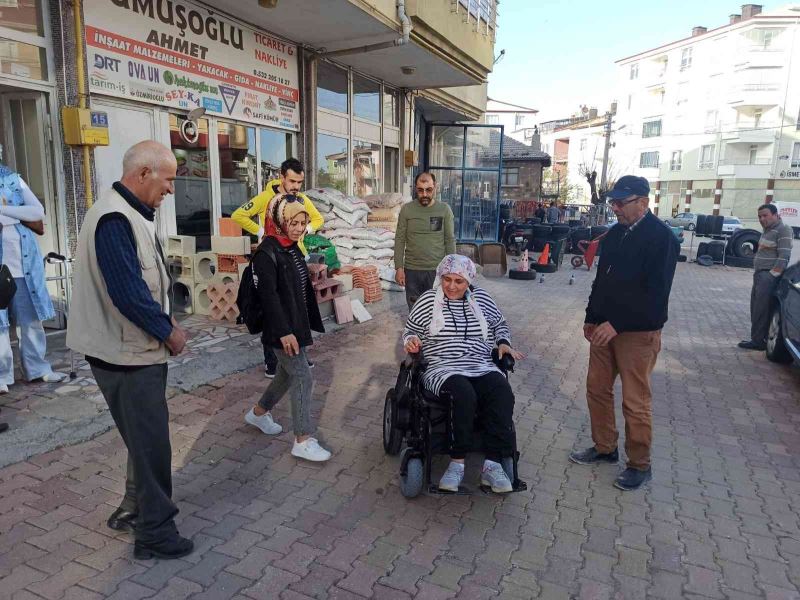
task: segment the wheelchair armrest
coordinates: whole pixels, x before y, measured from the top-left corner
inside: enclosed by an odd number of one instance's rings
[[[425,371],[428,365],[428,361],[424,357],[423,353],[420,349],[420,352],[414,353],[408,353],[404,361],[404,363],[406,366],[414,371]]]
[[[506,373],[514,371],[515,361],[514,357],[509,354],[505,354],[501,359],[499,356],[499,350],[495,347],[492,351],[492,360],[498,367],[502,372]]]

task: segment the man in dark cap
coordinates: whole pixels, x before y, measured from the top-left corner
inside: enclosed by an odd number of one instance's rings
[[[674,232],[648,210],[650,186],[645,178],[624,175],[606,196],[618,221],[602,241],[600,259],[586,313],[584,336],[590,343],[590,356],[587,380],[587,397],[594,447],[569,454],[572,461],[581,464],[618,461],[617,432],[614,409],[614,385],[617,375],[621,376],[623,387],[622,409],[625,420],[625,450],[628,458],[627,467],[617,478],[614,486],[624,490],[635,490],[651,479],[650,452],[652,437],[652,398],[650,379],[661,345],[661,331],[668,317],[668,301],[680,247]]]

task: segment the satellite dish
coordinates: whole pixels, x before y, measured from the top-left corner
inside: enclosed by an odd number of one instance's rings
[[[187,120],[190,121],[195,122],[199,119],[205,114],[206,110],[204,107],[198,107],[189,112],[187,116]]]

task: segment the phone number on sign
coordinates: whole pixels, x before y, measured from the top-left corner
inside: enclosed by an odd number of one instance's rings
[[[254,75],[270,82],[288,86],[292,86],[291,82],[287,79],[255,69],[253,72]]]

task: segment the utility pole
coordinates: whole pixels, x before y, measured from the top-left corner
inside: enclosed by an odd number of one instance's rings
[[[600,189],[601,201],[602,199],[602,194],[604,194],[606,190],[607,180],[607,172],[610,144],[611,128],[613,115],[611,110],[606,113],[606,122],[604,128],[604,135],[605,139],[603,159],[601,176]]]

